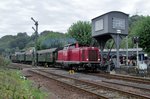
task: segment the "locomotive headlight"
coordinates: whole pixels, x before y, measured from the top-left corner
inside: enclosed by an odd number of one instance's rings
[[[90,59],[87,58],[86,60],[88,61]]]
[[[97,60],[100,61],[100,59]]]

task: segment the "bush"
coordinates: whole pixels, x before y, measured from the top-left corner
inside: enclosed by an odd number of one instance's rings
[[[42,92],[37,88],[36,88],[33,86],[31,81],[24,79],[24,76],[21,76],[21,73],[19,71],[10,69],[8,68],[6,69],[5,67],[9,65],[10,61],[9,60],[4,58],[5,57],[0,56],[0,99],[45,99],[46,94]]]
[[[1,69],[0,72],[0,99],[44,99],[44,98],[46,94],[42,92],[37,88],[34,87],[30,81],[23,79],[22,80],[21,73],[19,71],[13,70],[7,70]]]
[[[0,56],[0,67],[4,67],[9,65],[10,61],[9,60],[4,58],[5,57]]]

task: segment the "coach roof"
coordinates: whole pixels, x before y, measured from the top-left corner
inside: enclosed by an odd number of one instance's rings
[[[57,50],[57,48],[52,48],[50,49],[40,50],[36,52],[40,54],[41,53],[53,52]]]

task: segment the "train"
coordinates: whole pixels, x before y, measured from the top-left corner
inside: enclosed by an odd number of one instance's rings
[[[72,69],[77,71],[78,70],[90,70],[94,71],[101,70],[107,70],[108,66],[109,65],[102,65],[100,62],[100,53],[99,48],[95,47],[91,47],[81,46],[77,43],[73,43],[75,44],[70,44],[66,45],[62,48],[54,48],[42,50],[38,50],[36,54],[37,54],[36,60],[38,65],[42,65],[50,67],[50,66],[63,68],[67,68]],[[30,51],[28,52],[22,52],[11,55],[10,58],[12,62],[21,63],[32,64],[34,62],[35,58],[35,56],[34,51]],[[114,67],[112,64],[111,69],[111,70],[115,68]]]

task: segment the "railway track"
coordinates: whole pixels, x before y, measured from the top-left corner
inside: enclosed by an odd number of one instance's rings
[[[89,73],[91,75],[103,77],[110,79],[116,79],[123,80],[136,83],[149,84],[150,84],[150,79],[146,78],[139,77],[129,76],[117,74],[113,74],[101,73],[97,73],[99,74],[95,73],[97,74]]]
[[[122,86],[135,88],[143,91],[143,92],[146,91],[144,92],[149,92],[150,94],[150,87],[145,86],[147,85],[143,86],[137,85],[129,83],[118,82],[106,80],[102,80],[102,82],[108,83],[116,85],[118,85]]]
[[[100,99],[150,99],[150,96],[144,94],[132,92],[116,88],[105,85],[104,82],[99,83],[99,84],[92,82],[87,81],[75,78],[65,76],[52,73],[48,72],[49,71],[39,70],[32,70],[34,69],[30,70],[30,72],[36,73],[43,76],[54,80],[59,82],[70,86],[78,89],[89,93],[96,96]]]

